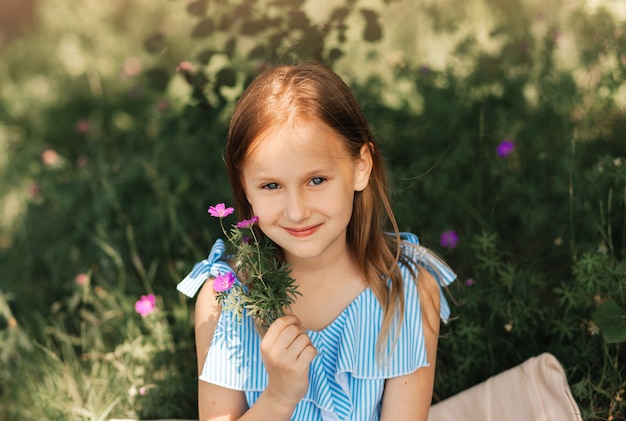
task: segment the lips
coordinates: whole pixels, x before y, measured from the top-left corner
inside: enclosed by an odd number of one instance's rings
[[[285,228],[286,231],[292,236],[300,238],[304,238],[309,236],[315,233],[318,228],[321,224],[317,225],[303,228]]]

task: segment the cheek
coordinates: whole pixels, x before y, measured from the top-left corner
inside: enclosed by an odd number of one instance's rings
[[[261,221],[265,221],[270,218],[275,211],[276,205],[271,199],[258,195],[252,194],[248,194],[247,197],[248,202],[252,210],[253,215],[258,216],[260,220],[260,224],[262,223]]]

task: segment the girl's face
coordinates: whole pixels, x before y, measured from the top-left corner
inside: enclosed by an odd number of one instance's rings
[[[243,167],[243,184],[246,195],[255,215],[259,217],[259,229],[282,248],[287,261],[292,263],[305,260],[312,263],[322,263],[348,252],[346,240],[346,229],[351,217],[355,191],[361,191],[367,186],[372,164],[368,148],[364,146],[356,159],[350,156],[342,138],[334,131],[320,121],[296,119],[293,125],[273,127],[264,132],[252,142]]]

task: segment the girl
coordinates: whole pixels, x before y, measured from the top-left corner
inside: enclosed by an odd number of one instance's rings
[[[217,303],[210,276],[232,268],[219,259],[222,251],[218,246],[179,286],[179,290],[192,297],[205,279],[196,304],[195,329],[199,376],[199,414],[201,420],[427,420],[432,394],[440,319],[447,320],[450,310],[440,290],[456,278],[446,265],[419,244],[415,235],[399,232],[389,201],[386,169],[374,137],[352,92],[335,73],[320,65],[297,65],[272,68],[253,81],[240,98],[230,122],[225,157],[239,218],[248,219],[258,215],[258,229],[276,244],[280,258],[291,265],[291,273],[301,294],[283,317],[276,320],[261,338],[251,317],[245,315],[241,322]]]

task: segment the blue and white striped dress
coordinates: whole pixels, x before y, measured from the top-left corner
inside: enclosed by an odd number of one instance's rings
[[[385,380],[411,373],[423,366],[428,366],[422,323],[422,314],[416,286],[407,267],[401,267],[405,292],[405,313],[397,337],[392,327],[384,363],[377,362],[376,345],[382,318],[382,309],[372,291],[368,288],[355,298],[333,322],[321,331],[307,331],[318,353],[311,364],[308,391],[295,410],[291,420],[379,420]],[[244,317],[240,323],[233,313],[222,311],[200,378],[204,381],[244,392],[249,406],[254,404],[268,383],[268,376],[261,359],[260,346],[261,340],[250,317]],[[209,258],[197,264],[187,278],[180,283],[178,289],[189,296],[193,296],[210,273],[213,277],[231,267],[217,259],[223,252],[223,244],[218,241]],[[403,245],[403,251],[414,261],[428,270],[442,287],[448,285],[457,277],[447,267],[425,249]],[[446,322],[451,311],[440,287],[440,317]],[[401,233],[406,242],[418,245],[418,240],[415,234]]]

